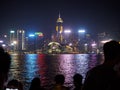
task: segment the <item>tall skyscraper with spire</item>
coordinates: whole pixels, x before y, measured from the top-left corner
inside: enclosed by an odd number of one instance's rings
[[[63,27],[62,23],[63,25],[63,20],[60,15],[60,11],[59,13],[59,16],[56,22],[56,27],[57,37],[57,41],[61,43],[63,42]]]

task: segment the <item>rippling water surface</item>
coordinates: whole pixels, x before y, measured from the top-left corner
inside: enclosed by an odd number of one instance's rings
[[[35,77],[39,77],[41,78],[42,86],[46,86],[44,87],[49,88],[54,82],[54,76],[59,73],[64,74],[65,78],[65,85],[71,87],[73,86],[73,80],[72,78],[75,73],[80,73],[85,79],[85,75],[88,70],[101,63],[102,63],[101,59],[102,60],[100,55],[92,54],[56,54],[52,55],[38,54],[28,54],[24,55],[11,55],[12,57],[12,63],[10,71],[9,79],[17,79],[24,83],[24,89],[27,90],[29,90],[28,89],[30,85],[31,80]],[[83,80],[84,82],[84,79]]]

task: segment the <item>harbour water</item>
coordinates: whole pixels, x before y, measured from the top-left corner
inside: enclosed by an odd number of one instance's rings
[[[9,79],[8,80],[14,79],[18,79],[19,80],[23,83],[24,87],[24,90],[28,90],[28,89],[30,85],[31,80],[35,77],[40,77],[41,79],[42,86],[47,87],[45,88],[50,88],[54,83],[54,77],[55,75],[61,73],[59,74],[64,74],[65,78],[65,85],[71,87],[73,86],[73,80],[72,78],[75,73],[80,73],[85,79],[85,75],[87,71],[97,65],[102,63],[103,61],[102,55],[94,54],[53,54],[49,55],[45,54],[33,54],[15,55],[15,54],[10,56],[12,56],[12,62],[9,75]],[[84,83],[84,78],[83,81]]]

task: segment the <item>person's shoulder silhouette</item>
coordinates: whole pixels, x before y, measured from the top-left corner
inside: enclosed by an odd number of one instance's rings
[[[11,60],[11,56],[6,52],[4,50],[1,46],[0,48],[0,62],[1,60],[0,65],[0,73],[8,73],[10,66]]]
[[[11,61],[11,56],[6,52],[4,50],[1,46],[0,48],[0,90],[2,90],[4,88],[4,84],[7,80],[8,79],[8,75],[10,67]]]
[[[112,83],[113,83],[114,79],[116,79],[116,73],[114,69],[114,67],[119,61],[120,63],[120,45],[118,41],[113,40],[111,41],[107,42],[103,45],[104,59],[104,63],[95,67],[88,71],[86,76],[85,79],[83,87],[83,90],[107,90],[108,86]]]

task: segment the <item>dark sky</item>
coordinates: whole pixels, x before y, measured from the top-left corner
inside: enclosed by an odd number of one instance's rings
[[[120,32],[120,5],[119,0],[0,0],[0,33],[7,33],[12,29],[16,30],[19,29],[23,29],[27,31],[40,31],[45,33],[47,32],[48,34],[54,31],[55,30],[56,20],[57,20],[59,11],[60,11],[61,15],[61,19],[62,17],[64,21],[64,25],[63,23],[65,29],[69,28],[74,31],[76,32],[78,29],[82,28],[86,29],[87,32],[91,33],[110,32]]]

